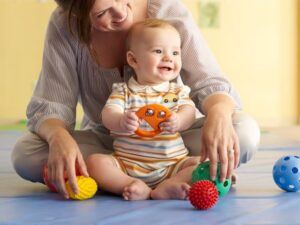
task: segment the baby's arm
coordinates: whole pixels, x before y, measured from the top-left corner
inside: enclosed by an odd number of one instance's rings
[[[195,119],[195,107],[191,105],[187,104],[183,105],[181,105],[178,110],[177,113],[172,113],[172,116],[165,122],[160,125],[161,130],[169,133],[173,133],[182,131],[187,129],[194,123]]]
[[[127,111],[125,112],[121,111],[118,107],[110,106],[109,107],[105,106],[102,112],[102,121],[105,127],[112,131],[119,132],[134,133],[134,132],[139,126],[139,119],[134,112]]]

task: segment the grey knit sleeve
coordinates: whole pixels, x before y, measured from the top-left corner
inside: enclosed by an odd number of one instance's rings
[[[209,48],[191,14],[185,6],[180,0],[170,0],[166,1],[160,0],[152,0],[152,2],[150,13],[151,16],[166,19],[176,27],[180,33],[182,41],[182,63],[181,78],[184,84],[191,88],[191,92],[190,96],[195,103],[198,109],[203,113],[202,108],[203,104],[208,96],[219,93],[226,95],[232,98],[235,103],[237,109],[241,108],[239,96],[230,83],[224,76]]]
[[[51,16],[48,26],[44,47],[42,66],[39,78],[32,97],[27,107],[28,129],[33,132],[37,132],[41,123],[49,118],[55,118],[63,121],[70,130],[74,129],[76,116],[76,106],[78,101],[79,89],[78,78],[76,70],[76,56],[77,42],[68,30],[66,20],[62,12],[58,9],[56,9]]]

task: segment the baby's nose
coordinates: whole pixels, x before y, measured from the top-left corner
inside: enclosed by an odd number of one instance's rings
[[[172,62],[173,60],[171,59],[173,58],[168,55],[164,55],[163,60],[163,61],[168,62]]]

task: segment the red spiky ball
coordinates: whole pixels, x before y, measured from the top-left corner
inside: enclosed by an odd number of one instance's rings
[[[202,180],[195,182],[191,187],[189,193],[189,199],[191,203],[195,208],[199,209],[204,210],[208,209],[212,207],[217,203],[218,199],[218,191],[216,187],[211,181],[207,180]]]

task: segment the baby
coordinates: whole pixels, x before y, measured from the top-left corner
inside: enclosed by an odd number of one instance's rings
[[[187,199],[187,194],[190,187],[191,176],[192,172],[199,163],[199,157],[188,157],[188,151],[185,146],[179,132],[189,128],[195,120],[195,109],[193,101],[189,98],[190,88],[171,81],[177,77],[181,69],[181,41],[179,33],[172,25],[165,21],[156,19],[148,19],[134,25],[128,33],[127,44],[127,62],[135,72],[127,83],[117,83],[113,85],[113,90],[102,112],[102,122],[111,132],[114,137],[114,151],[113,155],[95,154],[86,159],[89,173],[96,181],[100,189],[123,196],[124,200],[169,199]],[[160,104],[168,108],[172,113],[170,118],[160,124],[161,133],[151,138],[139,137],[134,132],[140,127],[146,130],[150,130],[150,126],[138,118],[135,111],[148,104]]]

